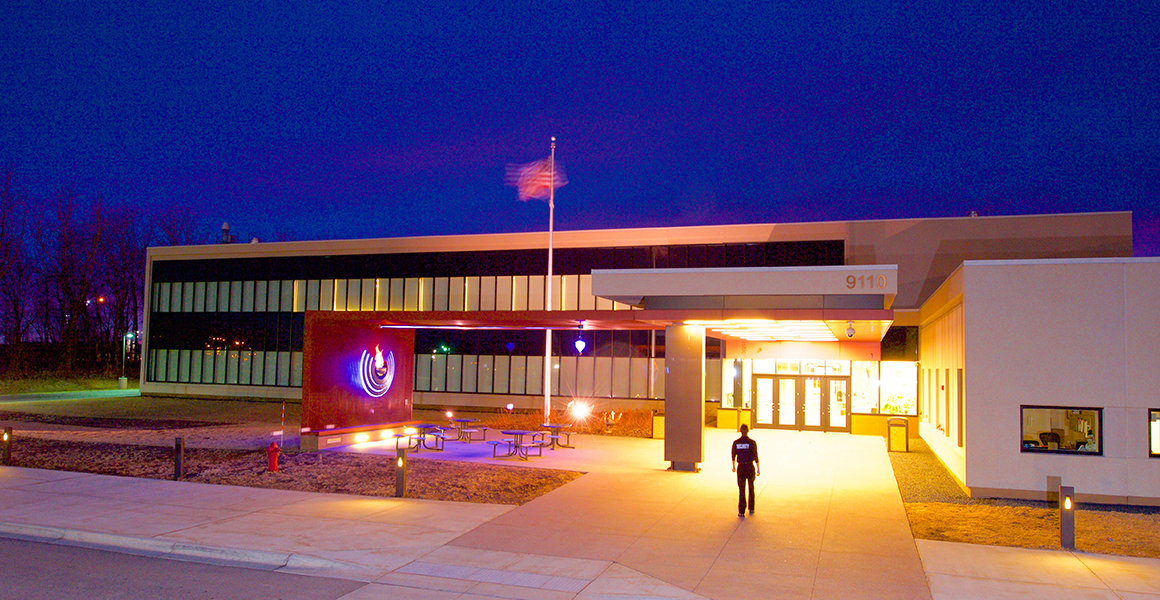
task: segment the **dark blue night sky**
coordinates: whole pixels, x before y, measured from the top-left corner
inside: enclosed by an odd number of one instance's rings
[[[1160,255],[1160,6],[1153,2],[926,2],[914,7],[879,1],[806,2],[804,7],[744,2],[381,2],[333,6],[318,2],[72,2],[8,2],[0,30],[0,159],[12,162],[29,188],[44,195],[56,184],[71,183],[84,193],[159,211],[185,206],[197,212],[209,236],[226,220],[240,236],[268,239],[349,238],[543,230],[548,217],[545,202],[520,203],[503,181],[504,164],[542,158],[553,134],[571,182],[557,194],[557,229],[886,218],[1132,210],[1137,255]]]

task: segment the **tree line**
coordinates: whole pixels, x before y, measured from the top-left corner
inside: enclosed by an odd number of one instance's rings
[[[123,344],[130,359],[135,359],[143,310],[146,249],[150,246],[206,243],[211,238],[191,210],[181,208],[149,214],[133,204],[108,202],[99,195],[84,195],[71,184],[56,185],[45,195],[32,194],[22,183],[13,164],[0,168],[0,367],[7,375],[52,369],[70,373],[115,370],[121,367]]]

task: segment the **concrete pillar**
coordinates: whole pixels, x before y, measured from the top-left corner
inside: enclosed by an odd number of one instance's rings
[[[665,460],[670,462],[672,470],[683,471],[699,471],[698,464],[704,461],[704,445],[705,337],[704,327],[684,325],[673,325],[666,328],[665,351]]]

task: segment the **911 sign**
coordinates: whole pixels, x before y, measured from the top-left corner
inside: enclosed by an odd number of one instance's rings
[[[846,278],[846,288],[852,290],[856,289],[863,290],[885,290],[888,281],[886,275],[881,274],[875,275],[848,275]]]

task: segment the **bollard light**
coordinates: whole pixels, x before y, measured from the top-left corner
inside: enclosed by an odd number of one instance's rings
[[[11,464],[11,452],[13,440],[13,427],[5,427],[3,431],[2,440],[3,452],[2,450],[3,464],[6,465]]]
[[[1060,498],[1060,541],[1061,545],[1064,549],[1075,550],[1075,532],[1074,487],[1070,486],[1062,486],[1059,488]]]
[[[176,437],[174,445],[174,480],[180,480],[183,476],[184,448],[185,442],[183,437]]]
[[[395,497],[405,497],[406,489],[406,468],[407,464],[405,448],[398,448],[396,452],[397,456],[396,461],[395,482],[396,484]]]

